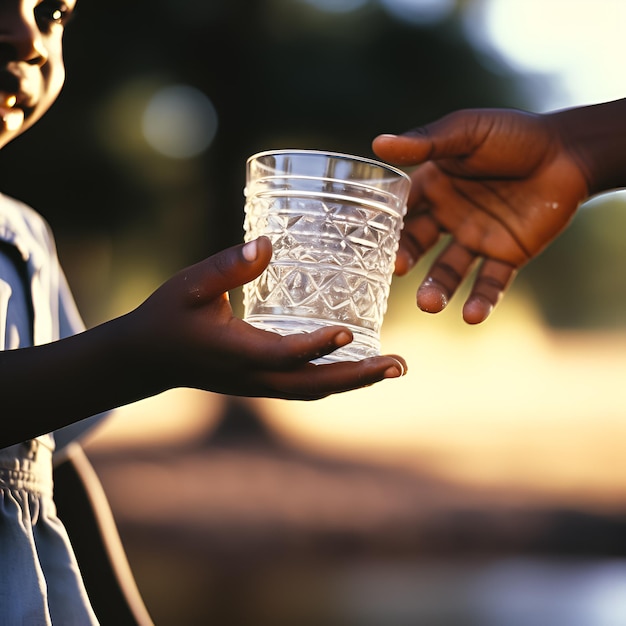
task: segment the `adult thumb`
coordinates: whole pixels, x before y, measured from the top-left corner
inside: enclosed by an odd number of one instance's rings
[[[384,160],[397,165],[417,165],[426,161],[454,157],[461,157],[471,153],[482,134],[478,132],[481,119],[477,112],[467,110],[455,112],[426,125],[415,128],[400,135],[382,134],[373,139],[372,147],[376,155]]]

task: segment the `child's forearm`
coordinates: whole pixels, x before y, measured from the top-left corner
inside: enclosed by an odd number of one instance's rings
[[[556,124],[564,143],[576,158],[586,177],[591,195],[619,188],[626,187],[626,98],[616,101],[559,111],[549,114],[550,119]]]
[[[133,348],[132,325],[125,316],[69,338],[36,347],[0,352],[0,391],[4,406],[0,420],[0,448],[52,431],[87,417],[163,391],[156,381],[154,359],[145,357],[145,345],[142,350]]]

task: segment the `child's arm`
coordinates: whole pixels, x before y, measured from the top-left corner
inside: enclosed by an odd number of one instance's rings
[[[253,279],[263,271],[271,256],[271,244],[266,237],[255,242],[230,248],[184,270],[165,283],[134,311],[72,337],[37,347],[0,352],[0,377],[3,406],[0,430],[0,448],[58,428],[88,416],[156,394],[173,387],[194,387],[227,394],[295,399],[314,399],[372,384],[383,379],[402,375],[407,367],[400,357],[383,356],[356,362],[337,363],[319,366],[308,363],[312,359],[330,352],[351,340],[349,331],[341,327],[330,327],[308,334],[281,336],[257,329],[234,317],[226,292]]]
[[[449,235],[449,241],[431,267],[417,294],[418,307],[429,312],[441,312],[477,261],[481,263],[462,313],[467,323],[478,323],[486,319],[513,279],[518,269],[541,252],[569,223],[581,203],[591,195],[626,185],[626,99],[614,102],[541,115],[512,110],[486,109],[458,111],[430,124],[400,136],[381,135],[374,140],[373,147],[379,157],[400,165],[420,165],[412,174],[413,186],[396,268],[398,275],[408,272],[422,255],[436,244],[442,236]]]

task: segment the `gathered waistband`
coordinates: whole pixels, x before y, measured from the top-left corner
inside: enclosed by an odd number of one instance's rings
[[[41,439],[34,439],[0,450],[0,488],[7,488],[13,490],[25,490],[42,494],[51,495],[53,482],[52,477],[52,450],[42,443]]]

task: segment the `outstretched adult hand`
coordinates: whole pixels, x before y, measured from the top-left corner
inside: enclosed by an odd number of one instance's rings
[[[406,274],[424,253],[433,247],[445,235],[449,236],[448,242],[430,268],[417,293],[417,304],[422,310],[435,313],[442,310],[476,263],[480,264],[463,311],[464,320],[471,324],[485,321],[521,266],[540,253],[569,223],[581,202],[589,196],[589,186],[583,166],[564,140],[560,128],[552,116],[499,109],[475,109],[455,112],[435,122],[401,135],[380,135],[373,141],[373,149],[380,158],[400,166],[419,165],[412,174],[413,185],[396,265],[396,274]]]
[[[135,311],[137,332],[145,337],[147,354],[156,350],[154,358],[159,370],[169,378],[163,384],[198,388],[234,395],[276,397],[290,399],[315,399],[373,384],[385,378],[401,376],[406,370],[406,362],[400,356],[382,356],[361,361],[316,365],[309,362],[350,342],[353,334],[345,327],[333,326],[312,332],[284,336],[258,329],[235,317],[226,292],[257,277],[267,266],[272,254],[271,242],[265,236],[255,241],[227,249],[181,272],[166,283]],[[158,371],[153,374],[158,381],[160,376]]]

